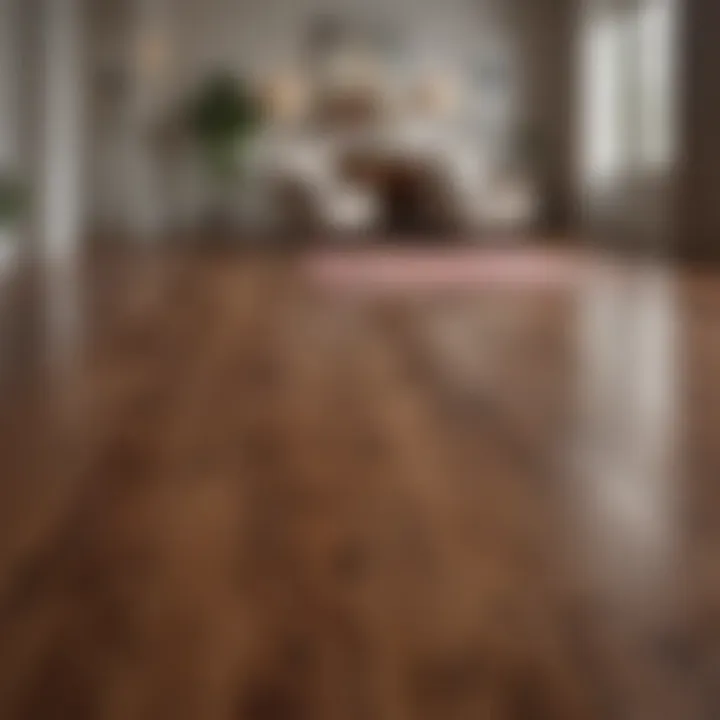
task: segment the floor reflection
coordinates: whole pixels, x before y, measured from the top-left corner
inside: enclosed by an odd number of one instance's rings
[[[573,513],[583,552],[580,557],[592,576],[610,591],[644,600],[666,589],[671,576],[677,542],[678,504],[675,470],[678,367],[676,335],[676,289],[671,275],[659,267],[631,273],[608,269],[600,270],[584,292],[579,308],[579,418],[574,471]]]

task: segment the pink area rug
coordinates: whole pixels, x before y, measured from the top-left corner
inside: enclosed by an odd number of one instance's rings
[[[358,292],[378,292],[502,288],[548,288],[571,289],[579,287],[586,280],[589,269],[588,260],[580,255],[561,251],[525,248],[508,250],[464,248],[438,250],[390,248],[351,251],[335,250],[322,251],[309,256],[302,261],[302,272],[312,283],[325,289]]]

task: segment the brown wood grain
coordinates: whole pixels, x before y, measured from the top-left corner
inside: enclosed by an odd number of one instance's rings
[[[99,255],[66,272],[30,270],[2,289],[0,315],[0,718],[54,720],[325,720],[585,720],[707,720],[720,716],[720,586],[717,521],[718,439],[720,277],[711,273],[673,275],[680,324],[673,348],[682,354],[681,407],[675,416],[680,458],[674,469],[676,524],[660,558],[662,586],[649,573],[657,554],[652,543],[624,576],[623,560],[635,557],[622,525],[606,518],[595,536],[593,500],[586,518],[577,494],[595,492],[567,462],[579,427],[577,393],[584,372],[577,346],[582,291],[514,288],[367,298],[310,287],[292,260],[238,253],[162,252]],[[631,293],[644,282],[638,269],[623,272],[623,287]]]

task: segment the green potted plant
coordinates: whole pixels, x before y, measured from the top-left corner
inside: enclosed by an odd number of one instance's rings
[[[260,127],[262,116],[259,103],[243,82],[230,73],[221,72],[214,75],[205,82],[190,102],[188,113],[189,130],[200,152],[213,187],[213,194],[222,209],[221,214],[227,209],[228,194],[234,187],[240,173],[244,146]]]
[[[18,182],[8,175],[0,173],[0,230],[5,230],[17,222],[21,214],[24,204],[24,192],[21,186]]]

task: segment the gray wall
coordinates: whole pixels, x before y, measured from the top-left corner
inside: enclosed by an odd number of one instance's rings
[[[83,203],[84,189],[82,165],[84,139],[83,24],[84,0],[0,0],[0,169],[7,170],[27,187],[29,200],[25,220],[14,234],[23,251],[44,254],[65,254],[78,248],[83,239]]]
[[[16,0],[0,0],[0,172],[16,172],[20,171],[19,143],[21,118],[20,112],[19,62],[20,56],[19,38],[20,17]],[[7,253],[16,242],[16,234],[0,227],[0,263],[2,263]]]

